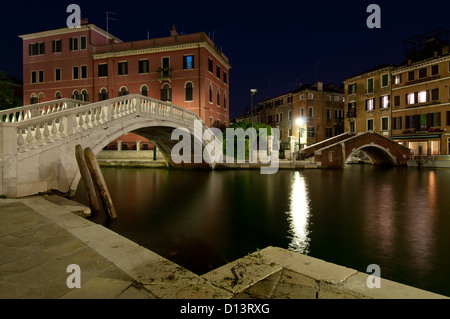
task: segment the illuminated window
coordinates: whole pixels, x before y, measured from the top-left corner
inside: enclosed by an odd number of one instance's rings
[[[396,75],[394,79],[394,84],[400,84],[401,82],[401,75]]]
[[[194,69],[194,57],[193,55],[183,56],[183,69]]]
[[[374,99],[369,99],[367,100],[366,101],[366,111],[373,111],[375,107],[374,103]]]
[[[420,91],[422,92],[418,92],[418,103],[423,103],[427,101],[427,91]]]
[[[407,105],[414,104],[415,104],[415,94],[413,93],[409,93],[409,95],[408,93],[406,97],[407,103]]]
[[[384,96],[380,98],[380,107],[383,108],[388,108],[389,106],[389,94],[388,96]]]

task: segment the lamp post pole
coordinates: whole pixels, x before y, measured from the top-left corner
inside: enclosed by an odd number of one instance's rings
[[[251,94],[251,125],[252,129],[254,125],[253,122],[253,96],[259,91],[256,89],[252,89],[250,90]],[[250,150],[250,159],[252,162],[253,158],[253,145],[254,141],[251,141],[250,146],[249,144]]]

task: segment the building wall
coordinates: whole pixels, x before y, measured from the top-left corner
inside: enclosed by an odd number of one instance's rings
[[[44,32],[23,36],[24,90],[24,105],[57,99],[57,91],[61,97],[74,97],[74,92],[78,93],[79,98],[95,102],[105,97],[100,95],[102,90],[106,90],[108,98],[118,97],[122,88],[129,94],[141,94],[144,84],[148,89],[148,96],[160,100],[162,87],[169,84],[173,104],[183,107],[199,115],[207,125],[225,128],[229,123],[229,92],[230,66],[227,58],[204,33],[179,36],[176,32],[169,37],[132,42],[122,42],[93,25],[85,25],[78,29],[63,29]],[[45,42],[45,54],[29,56],[29,44]],[[170,72],[168,77],[162,77],[162,61],[166,56],[170,60]],[[194,65],[192,69],[184,69],[184,56],[193,55]],[[52,40],[62,40],[62,52],[52,53]],[[139,60],[148,60],[148,72],[139,73]],[[127,74],[119,75],[119,62],[127,62]],[[70,38],[78,38],[78,50],[70,50]],[[99,65],[107,63],[107,76],[99,76]],[[192,101],[186,101],[186,85],[192,85]],[[61,81],[55,81],[55,69],[61,69]],[[86,37],[86,49],[80,49],[81,37]],[[78,67],[79,79],[73,79],[73,67]],[[36,72],[37,83],[31,83],[31,75],[32,71]],[[39,71],[43,71],[43,82],[39,82]],[[82,79],[82,67],[86,68],[86,76]],[[209,71],[210,59],[214,70]],[[210,85],[212,89],[212,101],[209,92]],[[218,76],[217,68],[221,68]],[[81,97],[82,92],[88,93]]]

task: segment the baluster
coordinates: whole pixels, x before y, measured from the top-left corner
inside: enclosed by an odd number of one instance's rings
[[[41,131],[40,124],[36,124],[36,129],[35,138],[37,146],[41,146],[42,144],[42,140],[41,142],[42,136]]]
[[[79,127],[79,131],[83,131],[84,129],[84,123],[83,116],[83,112],[80,112],[79,115],[79,124],[78,122]]]
[[[26,146],[29,150],[30,149],[32,148],[32,144],[34,139],[32,132],[32,126],[28,126],[30,127],[27,127]]]
[[[59,121],[59,133],[61,138],[66,136],[65,135],[64,129],[65,131],[64,122],[64,118],[60,118]]]
[[[58,138],[57,133],[58,131],[56,125],[56,119],[55,119],[53,120],[52,121],[52,126],[51,133],[53,140],[57,140]]]
[[[91,127],[89,126],[90,120],[90,113],[89,115],[90,110],[87,110],[86,112],[85,119],[86,129],[88,129]]]
[[[49,136],[50,134],[48,126],[48,122],[46,120],[44,123],[44,131],[43,133],[45,140],[47,143],[50,142]]]
[[[23,133],[22,129],[18,129],[18,135],[17,142],[19,154],[20,153],[25,151]]]

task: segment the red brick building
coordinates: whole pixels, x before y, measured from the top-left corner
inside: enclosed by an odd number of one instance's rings
[[[129,42],[124,42],[96,26],[84,20],[80,28],[66,28],[35,33],[20,36],[23,40],[23,67],[24,105],[64,98],[72,98],[94,102],[129,94],[139,94],[166,101],[185,108],[199,115],[207,125],[224,128],[229,124],[229,72],[231,67],[228,59],[205,33],[179,35],[174,26],[168,37]]]

